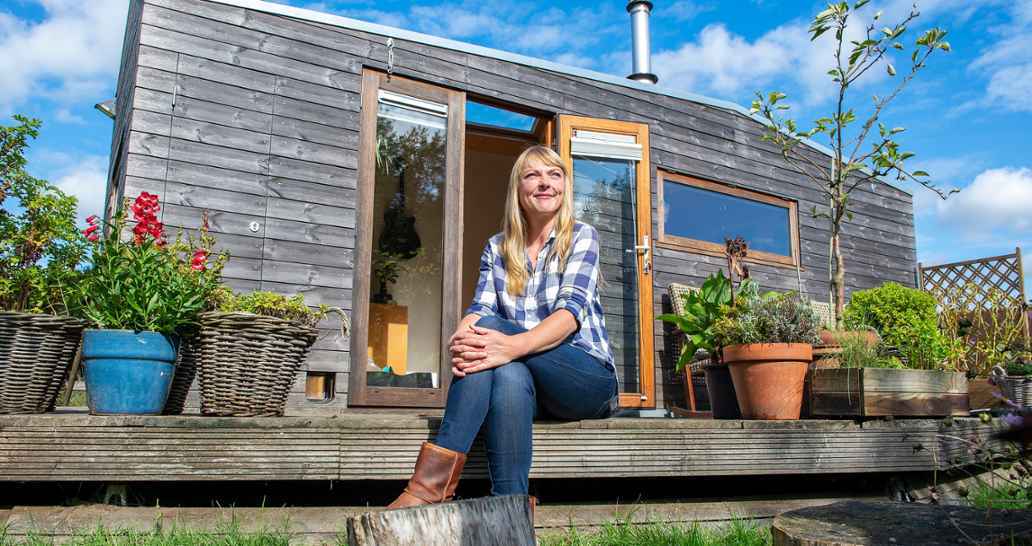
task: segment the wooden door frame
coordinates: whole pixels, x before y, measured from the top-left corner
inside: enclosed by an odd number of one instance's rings
[[[447,341],[459,321],[461,309],[461,235],[463,231],[462,196],[465,140],[465,93],[393,75],[389,77],[384,73],[367,68],[362,72],[361,116],[356,207],[356,240],[354,253],[352,299],[351,362],[349,378],[349,406],[383,406],[437,408],[444,407],[451,378],[450,367],[443,363],[448,352]],[[368,387],[366,378],[372,245],[372,213],[376,174],[375,145],[378,110],[378,92],[382,89],[448,105],[445,198],[443,214],[450,221],[444,222],[442,269],[441,363],[438,388]]]
[[[642,159],[636,164],[636,205],[637,223],[636,243],[640,243],[647,235],[650,247],[649,254],[652,266],[646,274],[642,265],[642,257],[638,257],[638,274],[639,298],[638,302],[639,354],[639,393],[619,393],[620,407],[647,409],[656,407],[655,391],[654,314],[653,301],[654,241],[652,233],[651,178],[649,133],[647,124],[560,114],[558,121],[559,141],[559,152],[566,164],[568,172],[573,176],[573,166],[571,140],[574,129],[579,129],[635,136],[637,144],[642,145]]]

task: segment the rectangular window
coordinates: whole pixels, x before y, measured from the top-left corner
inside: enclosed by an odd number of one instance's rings
[[[795,266],[798,262],[798,241],[797,204],[793,201],[740,188],[667,172],[659,171],[659,243],[693,252],[722,255],[726,238],[743,237],[749,245],[749,260],[760,263]]]

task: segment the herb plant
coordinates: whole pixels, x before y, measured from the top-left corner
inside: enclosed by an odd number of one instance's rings
[[[302,295],[298,294],[291,297],[268,291],[257,291],[245,294],[237,295],[227,290],[223,290],[219,296],[218,310],[222,312],[242,312],[273,317],[295,322],[306,326],[313,327],[326,316],[330,309],[323,305],[314,309],[307,306]]]
[[[760,295],[754,283],[742,284],[735,306],[716,322],[713,327],[715,342],[720,346],[754,343],[819,343],[820,319],[811,307],[793,292],[783,293],[770,292]]]

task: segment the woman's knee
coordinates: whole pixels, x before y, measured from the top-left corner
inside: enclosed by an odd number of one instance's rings
[[[526,331],[513,322],[495,315],[487,315],[480,318],[476,323],[477,326],[497,331],[510,335]]]
[[[527,404],[532,408],[535,397],[535,390],[533,378],[528,368],[521,362],[513,362],[493,369],[492,396],[492,402],[505,405],[514,404],[522,405]]]

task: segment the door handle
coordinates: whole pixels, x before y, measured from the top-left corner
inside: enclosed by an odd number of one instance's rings
[[[651,269],[651,247],[649,243],[649,235],[643,235],[641,245],[635,245],[633,248],[625,249],[625,252],[643,256],[643,273],[648,274]]]

